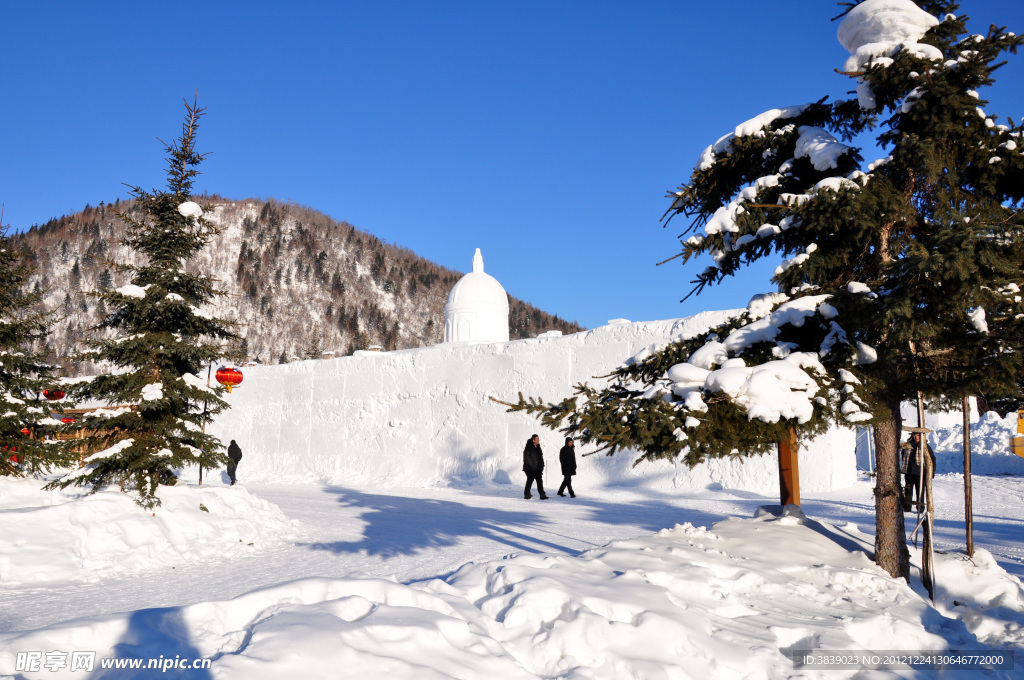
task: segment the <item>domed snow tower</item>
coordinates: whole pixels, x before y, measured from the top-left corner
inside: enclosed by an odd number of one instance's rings
[[[509,342],[509,309],[508,296],[499,282],[493,277],[485,273],[481,251],[477,247],[473,259],[473,271],[460,279],[450,291],[445,308],[445,329],[444,342],[449,343],[468,342],[472,343]]]

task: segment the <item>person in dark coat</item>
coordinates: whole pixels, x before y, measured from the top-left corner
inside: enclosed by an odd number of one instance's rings
[[[548,499],[543,487],[542,477],[544,466],[543,453],[539,441],[539,435],[534,434],[527,442],[523,452],[523,470],[526,474],[527,479],[524,494],[525,499],[532,499],[531,488],[535,480],[538,492],[541,500]]]
[[[243,456],[240,448],[237,444],[235,440],[231,440],[228,450],[228,456],[232,462],[227,467],[227,472],[230,479],[230,484],[233,485],[236,483],[236,472],[237,466]]]
[[[563,477],[563,481],[558,491],[559,496],[565,496],[565,491],[568,490],[569,496],[575,498],[575,494],[571,484],[571,477],[577,473],[576,460],[574,450],[574,441],[571,437],[567,437],[564,444],[559,453],[559,460]]]
[[[921,475],[924,462],[922,455],[923,448],[931,460],[932,470],[934,474],[936,460],[932,449],[919,433],[915,432],[911,436],[910,441],[905,447],[901,447],[904,455],[901,468],[904,473],[905,492],[904,497],[904,511],[909,512],[914,506],[920,513],[924,508],[924,495],[921,483]]]

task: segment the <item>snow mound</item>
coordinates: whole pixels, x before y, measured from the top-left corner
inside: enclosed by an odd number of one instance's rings
[[[768,110],[736,126],[733,132],[725,135],[703,151],[695,166],[695,171],[705,171],[713,167],[716,156],[730,150],[734,139],[755,135],[763,135],[763,128],[770,125],[777,120],[791,118],[798,116],[806,110],[807,105],[796,105],[787,107]]]
[[[960,618],[970,632],[984,645],[1011,645],[1019,650],[1024,648],[1024,628],[1021,624],[1024,610],[1024,592],[1018,579],[1004,574],[989,551],[976,547],[974,555],[970,560],[963,554],[946,556],[936,562],[936,609],[948,616]]]
[[[45,649],[92,649],[99,656],[212,658],[211,677],[256,680],[338,674],[348,677],[507,679],[546,677],[579,680],[647,678],[794,677],[793,653],[798,650],[910,649],[924,651],[979,647],[980,640],[1006,641],[997,634],[985,635],[986,626],[1023,622],[1021,585],[981,552],[973,564],[957,556],[937,555],[939,574],[956,588],[957,604],[942,599],[937,610],[901,580],[891,578],[870,562],[871,539],[852,526],[834,527],[776,507],[765,509],[752,519],[727,519],[708,530],[686,524],[645,537],[613,543],[575,557],[532,554],[463,567],[448,578],[404,584],[381,578],[304,579],[247,593],[234,599],[80,619],[31,632],[0,635],[0,674],[12,672],[17,652]],[[40,671],[23,677],[85,677],[84,673]],[[863,671],[829,671],[827,677],[863,677]],[[1004,609],[987,609],[997,597]]]
[[[916,43],[932,28],[940,23],[936,18],[919,7],[911,0],[866,0],[849,11],[840,24],[837,35],[839,41],[851,54],[842,68],[847,72],[860,71],[871,60],[886,59],[901,46],[924,58],[941,59],[943,55],[937,48]]]
[[[1017,414],[1014,412],[1001,419],[996,412],[990,411],[982,416],[978,422],[970,424],[972,474],[996,475],[1001,474],[1024,475],[1024,458],[1010,453],[1010,438],[1017,434]],[[953,424],[946,428],[938,429],[928,435],[928,440],[936,455],[937,474],[963,473],[963,424]]]
[[[192,218],[193,217],[198,218],[203,216],[203,211],[200,205],[191,201],[182,202],[178,207],[178,212],[182,215],[188,218]]]
[[[852,148],[841,143],[825,129],[811,126],[801,126],[794,153],[795,158],[807,157],[818,172],[838,168],[838,159]]]
[[[125,296],[143,299],[146,297],[146,288],[138,286],[134,284],[127,284],[115,290],[115,292]]]
[[[129,496],[113,488],[90,495],[71,490],[43,491],[38,480],[0,477],[0,589],[28,585],[47,585],[75,581],[96,581],[115,575],[134,574],[178,564],[205,562],[255,553],[294,534],[295,524],[275,506],[256,497],[240,487],[160,487],[159,494],[163,504],[154,510],[141,509]]]

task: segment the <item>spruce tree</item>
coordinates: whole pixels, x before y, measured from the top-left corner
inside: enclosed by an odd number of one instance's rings
[[[42,393],[49,390],[58,391],[58,382],[54,375],[55,369],[34,348],[45,339],[49,326],[54,322],[53,315],[40,307],[41,291],[27,292],[23,288],[32,270],[25,253],[18,251],[6,227],[0,226],[0,414],[0,476],[19,476],[43,472],[70,465],[76,457],[66,442],[47,439],[60,422],[51,416],[59,414],[61,406],[45,399]]]
[[[702,153],[688,183],[672,194],[671,214],[691,218],[682,239],[681,261],[709,255],[713,262],[693,279],[693,295],[760,258],[780,254],[786,258],[772,277],[778,290],[754,297],[746,311],[719,327],[628,362],[600,389],[580,384],[575,395],[555,404],[520,397],[512,409],[537,413],[546,425],[608,450],[638,450],[642,459],[681,456],[690,466],[714,456],[769,451],[791,426],[804,438],[833,422],[873,424],[876,450],[876,562],[893,576],[910,577],[897,459],[901,429],[900,404],[920,393],[939,402],[977,393],[1019,399],[1022,380],[1024,224],[1024,126],[987,113],[980,89],[991,85],[1003,54],[1014,53],[1024,40],[995,25],[984,34],[968,35],[966,17],[956,16],[957,4],[949,1],[867,0],[848,7],[838,37],[852,55],[840,73],[856,81],[857,97],[769,110],[737,127]],[[843,143],[872,130],[885,157],[865,165],[859,150]]]
[[[115,338],[90,342],[90,359],[109,362],[116,370],[73,385],[77,399],[97,400],[117,408],[96,411],[82,423],[96,434],[85,440],[93,453],[82,468],[54,482],[54,486],[88,485],[94,488],[114,482],[135,495],[137,502],[146,507],[158,506],[157,485],[175,482],[175,470],[194,465],[210,469],[227,463],[219,440],[201,431],[204,418],[226,408],[219,388],[208,388],[202,373],[219,356],[221,343],[237,338],[225,321],[211,317],[201,310],[219,295],[210,276],[189,273],[184,265],[206,245],[215,231],[190,193],[203,156],[195,151],[197,127],[204,110],[186,102],[186,114],[179,139],[167,145],[167,190],[131,189],[135,202],[121,205],[116,215],[128,225],[123,244],[146,257],[145,265],[117,265],[131,280],[119,289],[96,291],[110,312],[96,328],[114,330]]]

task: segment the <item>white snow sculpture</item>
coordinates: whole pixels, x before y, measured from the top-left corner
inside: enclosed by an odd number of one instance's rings
[[[444,342],[449,343],[484,343],[509,341],[509,307],[507,294],[499,282],[493,277],[485,273],[481,251],[477,248],[474,255],[472,272],[461,278],[450,291],[445,308],[445,329]]]

